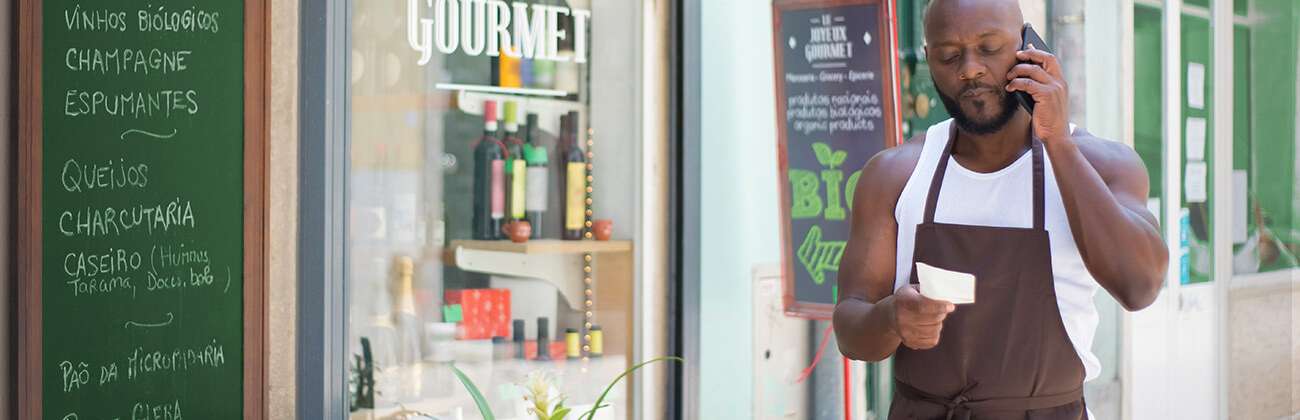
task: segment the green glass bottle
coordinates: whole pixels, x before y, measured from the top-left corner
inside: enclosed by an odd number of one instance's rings
[[[505,170],[507,187],[506,192],[507,214],[507,221],[525,220],[526,157],[524,155],[524,144],[518,135],[518,123],[517,119],[518,111],[515,101],[506,101],[504,107],[504,125],[505,133],[502,139],[507,151]]]
[[[549,162],[548,149],[541,143],[538,124],[538,114],[530,113],[526,116],[524,153],[526,162],[525,208],[526,218],[531,224],[531,239],[537,239],[542,238],[544,219],[548,207],[549,183]]]

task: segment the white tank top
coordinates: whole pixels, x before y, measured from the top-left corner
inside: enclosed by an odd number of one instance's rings
[[[1032,154],[1027,152],[1009,166],[992,173],[978,173],[965,168],[954,159],[948,164],[935,214],[935,222],[970,225],[1028,228],[1033,227],[1032,180]],[[1074,240],[1049,156],[1044,152],[1045,226],[1049,234],[1057,305],[1067,333],[1085,368],[1085,382],[1098,377],[1101,365],[1091,348],[1099,318],[1092,299],[1099,286],[1086,268]],[[923,221],[928,190],[940,157],[949,139],[951,119],[931,126],[928,130],[920,158],[899,198],[895,211],[898,227],[895,290],[909,283],[913,259],[916,225]]]

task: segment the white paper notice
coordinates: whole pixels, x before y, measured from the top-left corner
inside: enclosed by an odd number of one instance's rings
[[[975,276],[971,274],[937,268],[917,261],[916,266],[921,295],[931,299],[943,300],[956,304],[975,303]]]
[[[1205,161],[1206,131],[1207,127],[1205,118],[1195,117],[1189,117],[1186,121],[1185,135],[1186,137],[1186,150],[1187,160],[1192,161]]]
[[[1201,63],[1189,62],[1187,66],[1187,101],[1189,107],[1197,109],[1204,109],[1205,73],[1205,66]]]
[[[1248,175],[1246,170],[1233,170],[1233,190],[1232,188],[1233,199],[1232,219],[1233,223],[1233,244],[1241,244],[1246,242],[1248,237],[1248,224],[1247,222],[1249,214],[1248,199]]]
[[[1203,203],[1207,201],[1207,184],[1208,168],[1206,162],[1187,162],[1184,178],[1185,190],[1185,200],[1189,203]]]

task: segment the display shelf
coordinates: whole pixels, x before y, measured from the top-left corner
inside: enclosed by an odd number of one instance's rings
[[[505,101],[516,101],[522,109],[538,115],[538,121],[542,130],[552,133],[559,133],[559,117],[571,111],[576,111],[580,113],[582,121],[586,121],[587,105],[581,102],[566,99],[539,97],[505,93],[495,93],[467,90],[456,90],[453,96],[454,107],[467,114],[474,115],[482,115],[484,103],[488,100],[498,102],[497,109],[503,110]]]
[[[571,92],[563,90],[546,88],[516,87],[508,87],[488,85],[465,84],[453,83],[439,83],[434,86],[439,89],[470,92],[511,95],[531,97],[545,97],[566,100],[572,96],[576,96],[576,92]]]
[[[631,241],[623,241],[613,240],[609,241],[577,240],[534,239],[521,243],[517,243],[506,240],[452,240],[451,249],[462,248],[472,250],[506,252],[528,254],[580,254],[584,253],[631,252],[633,247]]]
[[[570,309],[577,311],[582,309],[584,291],[583,276],[583,253],[593,253],[594,264],[599,265],[603,256],[630,257],[633,245],[630,241],[597,241],[531,240],[520,244],[508,241],[454,240],[450,247],[450,263],[462,270],[497,275],[536,279],[553,284],[564,298]],[[593,276],[594,282],[601,282],[602,276],[598,274]]]

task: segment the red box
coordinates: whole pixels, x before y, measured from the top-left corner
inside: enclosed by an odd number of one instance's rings
[[[460,324],[460,339],[489,339],[496,336],[510,337],[511,319],[511,298],[509,289],[461,289],[445,291],[445,304],[450,305],[459,304],[462,310],[463,318]]]

